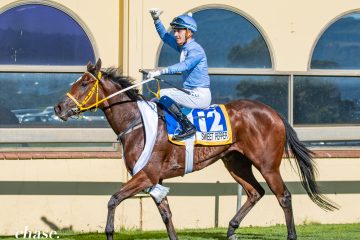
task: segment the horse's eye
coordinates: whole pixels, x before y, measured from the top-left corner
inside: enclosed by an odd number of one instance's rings
[[[84,80],[81,84],[81,87],[86,87],[87,86],[87,82],[85,81]]]

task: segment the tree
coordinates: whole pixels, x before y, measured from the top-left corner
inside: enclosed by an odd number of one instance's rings
[[[252,77],[243,81],[236,86],[237,94],[240,98],[243,98],[256,100],[266,104],[272,107],[283,115],[287,117],[288,100],[287,102],[288,96],[288,83],[282,78],[274,76],[270,76],[269,78],[264,81],[259,81]]]
[[[236,45],[230,49],[228,56],[228,60],[230,61],[231,66],[252,68],[257,67],[262,67],[267,68],[271,67],[271,63],[270,56],[267,46],[264,40],[260,34],[259,36],[255,38],[249,43],[243,46],[240,44]]]

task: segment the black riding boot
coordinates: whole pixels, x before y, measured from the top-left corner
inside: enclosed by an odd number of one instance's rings
[[[189,120],[186,115],[183,114],[177,104],[170,104],[172,105],[168,108],[167,109],[180,123],[182,127],[182,129],[180,133],[176,135],[174,135],[172,139],[175,140],[182,140],[186,138],[190,137],[196,133],[196,131],[195,127]]]

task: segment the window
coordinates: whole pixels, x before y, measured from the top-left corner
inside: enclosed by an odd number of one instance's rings
[[[81,25],[65,12],[53,6],[38,4],[22,4],[9,9],[0,14],[0,66],[12,66],[12,71],[0,71],[0,106],[1,115],[6,116],[0,120],[0,128],[13,127],[104,127],[108,126],[104,116],[101,112],[87,114],[79,120],[63,122],[54,115],[53,107],[66,92],[70,88],[70,84],[79,77],[88,61],[95,62],[95,55],[91,41]],[[63,72],[58,69],[62,67],[67,72]],[[30,65],[31,72],[27,69]],[[79,71],[73,70],[77,67]]]
[[[293,122],[295,126],[303,132],[303,140],[307,141],[309,145],[323,148],[326,147],[356,147],[360,146],[360,130],[359,126],[360,122],[360,78],[357,73],[360,68],[360,35],[358,30],[360,26],[360,12],[354,12],[341,17],[329,25],[321,35],[315,45],[310,63],[310,71],[306,74],[293,77]]]
[[[91,112],[86,112],[82,118],[78,119],[71,119],[67,122],[61,121],[54,113],[53,107],[70,87],[74,80],[79,79],[80,73],[0,73],[0,81],[2,86],[0,90],[0,100],[1,112],[5,117],[0,119],[1,127],[13,127],[12,125],[19,127],[70,127],[85,127],[90,125],[92,127],[102,127],[106,122],[101,110],[95,113]]]
[[[0,64],[21,65],[85,65],[89,60],[94,61],[95,59],[94,52],[90,41],[83,29],[77,22],[64,12],[53,7],[37,4],[27,4],[12,8],[0,14]]]
[[[253,24],[239,14],[229,10],[221,9],[206,9],[194,13],[193,16],[197,23],[198,29],[194,36],[196,40],[205,50],[210,68],[272,68],[271,57],[265,41],[259,31],[255,28]],[[158,66],[163,67],[178,62],[179,54],[164,43],[160,53]]]
[[[343,16],[328,27],[321,36],[315,46],[311,61],[312,76],[294,76],[294,124],[314,124],[318,125],[323,124],[336,124],[349,125],[360,124],[360,79],[355,72],[351,71],[360,69],[360,35],[358,32],[360,25],[360,13],[356,12]],[[321,73],[317,73],[321,69]],[[335,70],[342,70],[341,72]]]
[[[360,34],[359,30],[360,26],[360,12],[356,12],[344,16],[327,28],[320,38],[315,47],[311,61],[311,69],[360,69]]]
[[[296,76],[294,80],[294,124],[360,124],[360,77],[355,77],[317,76]]]
[[[72,83],[84,72],[85,66],[89,61],[96,62],[96,48],[90,34],[85,25],[81,23],[71,11],[48,1],[28,4],[23,1],[0,11],[0,126],[1,135],[0,140],[0,151],[92,151],[96,150],[113,151],[118,147],[112,143],[116,139],[105,118],[101,111],[94,113],[87,113],[81,119],[62,122],[54,114],[53,107],[67,91]],[[74,127],[83,129],[74,131]],[[91,134],[95,138],[88,138]],[[84,128],[92,128],[88,130]]]

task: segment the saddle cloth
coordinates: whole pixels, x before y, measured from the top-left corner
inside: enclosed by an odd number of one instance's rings
[[[182,111],[194,125],[196,128],[196,132],[194,144],[199,145],[205,145],[209,146],[219,145],[223,145],[232,143],[232,134],[230,122],[228,114],[224,105],[212,105],[206,109],[193,109],[183,108]],[[168,133],[168,137],[171,142],[180,145],[185,145],[185,141],[172,140],[173,135],[175,135],[181,131],[181,126],[172,115],[165,110],[164,112],[165,114],[166,124]]]

